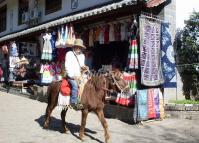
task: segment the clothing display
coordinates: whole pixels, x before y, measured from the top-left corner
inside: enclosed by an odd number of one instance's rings
[[[10,48],[11,48],[10,52],[10,56],[17,57],[18,57],[19,53],[18,55],[18,51],[17,46],[15,42],[12,43]]]
[[[152,89],[138,90],[136,95],[135,98],[134,119],[135,122],[140,121],[151,119],[163,119],[165,116],[163,104],[163,97],[162,93],[159,88],[150,88]]]
[[[51,61],[52,59],[52,49],[53,47],[51,41],[52,35],[50,33],[46,33],[43,37],[44,43],[44,45],[41,58],[42,60],[46,60]]]
[[[138,51],[137,34],[137,30],[138,30],[134,23],[132,23],[129,33],[129,50],[128,57],[127,68],[131,70],[135,70],[138,69],[139,65],[138,67],[138,60],[139,56]]]
[[[128,84],[130,89],[130,93],[133,95],[136,94],[137,88],[137,84],[136,73],[134,72],[130,73],[125,73],[123,74],[123,78]]]
[[[161,46],[162,57],[161,62],[162,60],[162,65],[164,80],[164,87],[169,88],[176,88],[176,68],[174,54],[174,49],[171,37],[171,33],[169,29],[169,23],[162,23],[161,26],[162,31],[161,33],[162,37]]]
[[[41,83],[47,84],[52,82],[53,81],[53,77],[51,73],[52,69],[52,66],[48,64],[45,64],[41,66],[40,73],[42,74],[41,79]]]
[[[161,24],[153,21],[149,21],[148,19],[140,18],[140,54],[141,78],[141,82],[143,85],[150,86],[157,86],[164,83],[163,75],[162,71],[161,60],[160,40],[161,32]]]

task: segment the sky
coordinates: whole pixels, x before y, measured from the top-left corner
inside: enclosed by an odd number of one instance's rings
[[[197,12],[199,12],[199,0],[176,0],[176,26],[177,28],[181,28],[181,30],[184,26],[184,20],[187,20],[188,19],[190,15],[193,11],[194,9]]]

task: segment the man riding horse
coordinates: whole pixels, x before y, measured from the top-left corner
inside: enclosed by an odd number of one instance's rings
[[[81,76],[81,70],[88,68],[85,65],[85,57],[83,53],[82,54],[82,49],[83,49],[87,48],[83,45],[83,41],[80,39],[76,39],[72,48],[72,51],[67,52],[65,58],[65,66],[66,74],[69,84],[70,82],[72,92],[71,93],[70,103],[72,108],[77,110],[81,110],[83,107],[83,106],[78,99],[78,80],[80,80]]]

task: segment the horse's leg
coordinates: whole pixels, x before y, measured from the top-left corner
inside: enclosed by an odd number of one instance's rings
[[[83,140],[84,134],[84,130],[86,125],[86,121],[88,113],[88,111],[89,110],[86,109],[82,110],[82,114],[81,125],[79,135],[80,139]]]
[[[45,120],[44,127],[46,130],[49,126],[50,120],[50,116],[53,110],[56,106],[56,104],[51,103],[51,104],[47,106],[46,111]]]
[[[96,113],[104,129],[105,135],[104,133],[105,138],[105,142],[108,143],[110,138],[110,136],[108,130],[108,125],[105,119],[103,110],[102,109],[97,111],[96,112]]]
[[[68,109],[68,108],[64,110],[63,109],[61,113],[62,125],[64,132],[65,133],[67,133],[68,130],[65,119],[66,113]]]

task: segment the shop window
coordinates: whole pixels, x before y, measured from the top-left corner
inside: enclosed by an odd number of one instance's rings
[[[18,7],[19,5],[18,12],[18,25],[24,24],[27,18],[28,8],[28,4],[29,6],[28,0],[18,0]]]
[[[4,6],[0,8],[0,32],[2,32],[6,30],[7,20],[7,6]]]
[[[45,7],[46,5],[45,10],[45,14],[47,15],[51,13],[55,12],[59,10],[61,10],[62,2],[62,0],[45,0]]]

